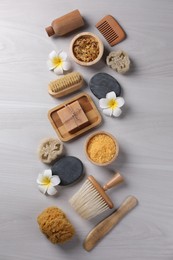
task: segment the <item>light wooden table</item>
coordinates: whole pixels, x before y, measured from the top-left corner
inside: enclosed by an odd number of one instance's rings
[[[173,1],[169,0],[131,0],[120,0],[98,1],[86,0],[81,1],[59,0],[16,1],[0,0],[0,7],[0,148],[0,159],[1,163],[0,174],[1,184],[0,192],[1,196],[0,211],[0,260],[45,260],[68,259],[83,260],[90,259],[125,260],[129,259],[138,260],[173,260],[173,226],[172,222],[173,208],[173,103]],[[87,27],[78,31],[86,30],[97,34],[103,41],[107,51],[123,49],[130,55],[132,62],[132,71],[127,75],[119,75],[106,67],[104,59],[100,65],[90,68],[85,68],[73,63],[73,69],[81,72],[84,76],[87,83],[94,74],[100,71],[109,73],[117,79],[123,88],[123,95],[126,101],[123,116],[117,119],[110,118],[103,116],[103,124],[97,129],[109,131],[116,136],[120,145],[120,154],[118,159],[112,167],[103,168],[97,167],[88,162],[82,149],[86,138],[89,133],[69,143],[65,143],[67,154],[80,158],[84,162],[86,176],[92,174],[103,184],[112,174],[116,170],[121,172],[125,179],[125,184],[120,187],[109,192],[117,207],[127,195],[135,195],[139,200],[139,206],[125,217],[119,225],[107,235],[93,251],[89,253],[85,252],[82,247],[82,241],[90,230],[103,216],[97,218],[89,222],[82,219],[74,212],[68,203],[68,199],[78,190],[84,180],[73,186],[60,189],[58,197],[46,197],[37,190],[36,180],[38,173],[47,168],[38,160],[36,150],[41,139],[50,136],[57,137],[47,118],[48,110],[61,102],[50,97],[47,92],[48,82],[56,76],[47,70],[46,63],[48,55],[52,50],[62,48],[68,52],[69,43],[76,32],[62,38],[53,39],[46,36],[44,29],[54,19],[75,9],[79,9],[86,20]],[[62,246],[53,245],[40,233],[36,220],[37,216],[42,210],[54,204],[64,210],[76,229],[77,235],[72,241]],[[127,34],[127,39],[113,48],[109,46],[94,26],[105,14],[111,14],[119,21]],[[91,93],[88,87],[83,90],[90,94],[98,107],[98,101]],[[104,216],[110,214],[106,212]]]

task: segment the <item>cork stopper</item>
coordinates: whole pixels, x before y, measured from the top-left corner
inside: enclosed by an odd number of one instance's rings
[[[45,28],[46,31],[49,37],[55,34],[55,32],[52,26],[49,26]]]

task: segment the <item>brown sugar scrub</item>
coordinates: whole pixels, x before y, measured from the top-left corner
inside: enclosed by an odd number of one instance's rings
[[[90,35],[83,36],[79,37],[74,43],[73,47],[73,51],[76,58],[81,61],[88,62],[92,61],[96,59],[99,53],[99,48],[98,43],[94,37]]]
[[[86,66],[90,66],[98,62],[101,58],[103,54],[103,50],[104,50],[103,44],[99,38],[95,35],[89,32],[84,32],[75,36],[72,40],[70,46],[71,57],[72,57],[74,61],[80,65]]]
[[[100,165],[107,165],[114,161],[117,156],[119,151],[119,147],[117,142],[115,138],[111,135],[109,133],[103,132],[99,132],[90,136],[87,141],[86,146],[86,153],[88,157],[89,160],[95,164]]]
[[[37,221],[39,225],[40,229],[47,237],[51,242],[55,244],[58,243],[64,243],[71,239],[74,235],[75,234],[75,230],[73,226],[67,218],[63,211],[60,209],[56,207],[48,207],[37,217]]]

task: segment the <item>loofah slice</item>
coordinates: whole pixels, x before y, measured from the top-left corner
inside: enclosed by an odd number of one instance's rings
[[[67,218],[63,211],[60,209],[56,207],[48,207],[50,208],[46,208],[37,218],[37,221],[39,225],[40,229],[47,237],[51,242],[55,244],[58,243],[64,243],[71,239],[74,235],[75,234],[75,230],[73,226]]]
[[[128,71],[130,67],[130,61],[128,55],[128,54],[121,50],[120,51],[116,51],[110,52],[108,56],[107,57],[106,61],[107,65],[111,67],[111,68],[119,73],[124,73]]]
[[[63,153],[63,143],[61,142],[57,139],[51,138],[47,138],[42,141],[38,149],[38,151],[39,157],[41,161],[48,164],[52,162],[56,159],[60,157]]]

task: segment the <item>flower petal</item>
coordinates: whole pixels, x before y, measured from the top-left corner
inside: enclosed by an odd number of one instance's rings
[[[51,185],[50,185],[47,190],[47,193],[50,195],[55,195],[57,192],[56,188]]]
[[[42,184],[43,180],[43,174],[41,172],[38,176],[37,181],[35,181],[39,184]]]
[[[48,186],[46,185],[38,185],[38,187],[39,191],[43,193],[44,195],[47,191]]]
[[[108,116],[112,116],[113,111],[112,110],[111,108],[105,108],[107,109],[103,109],[103,113]]]
[[[63,51],[60,51],[58,54],[58,55],[64,62],[67,58],[67,53]]]
[[[60,176],[54,175],[53,175],[51,179],[51,182],[52,186],[57,186],[61,181],[59,177]]]
[[[99,101],[99,106],[102,108],[108,108],[108,100],[105,98],[101,98]]]
[[[124,98],[120,97],[117,97],[116,100],[118,104],[118,107],[122,107],[123,106],[125,102]]]
[[[51,60],[56,57],[58,56],[56,52],[56,51],[53,50],[49,55],[49,59]]]
[[[47,62],[47,66],[49,70],[53,70],[56,66],[53,64],[51,60],[48,60]]]
[[[51,169],[48,169],[44,171],[43,176],[49,178],[49,180],[52,176],[52,172]]]
[[[62,67],[58,66],[60,67],[56,67],[54,70],[54,72],[58,75],[62,75],[63,73],[63,71]]]
[[[119,117],[122,112],[122,110],[121,109],[117,107],[117,108],[113,110],[113,116],[115,117]]]
[[[67,71],[71,69],[71,63],[68,61],[64,61],[62,65],[63,70]]]
[[[108,93],[107,92],[106,97],[108,99],[116,99],[116,93],[113,91],[112,91]]]

